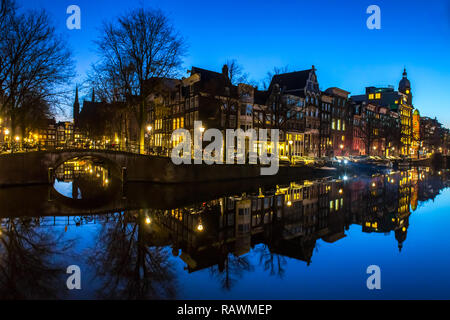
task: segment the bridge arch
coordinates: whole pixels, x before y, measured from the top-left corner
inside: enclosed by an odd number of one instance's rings
[[[117,154],[103,151],[88,150],[86,151],[81,150],[72,151],[54,152],[48,154],[48,167],[54,171],[59,167],[65,163],[71,160],[81,159],[92,160],[97,160],[104,163],[114,177],[122,179],[122,171],[126,163],[122,157],[118,157]]]

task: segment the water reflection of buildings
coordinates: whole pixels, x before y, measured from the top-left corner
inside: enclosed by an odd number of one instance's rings
[[[0,220],[5,235],[7,225],[13,221],[20,226],[44,227],[65,226],[65,231],[71,232],[72,227],[84,227],[89,224],[100,224],[103,228],[95,242],[99,247],[91,254],[98,272],[102,275],[108,274],[105,283],[120,283],[124,280],[130,291],[141,297],[148,283],[161,285],[165,282],[170,282],[167,277],[173,268],[169,247],[174,257],[184,262],[189,272],[207,269],[220,279],[225,288],[229,288],[234,279],[253,268],[247,253],[259,255],[259,262],[264,268],[282,274],[286,256],[310,264],[319,241],[333,243],[345,237],[350,225],[359,225],[364,233],[393,233],[399,250],[405,247],[410,216],[422,202],[435,198],[442,189],[449,186],[449,171],[433,171],[429,169],[414,169],[414,170],[362,178],[343,180],[324,179],[313,181],[294,182],[263,188],[256,188],[251,191],[232,196],[225,196],[193,205],[168,210],[162,209],[136,209],[97,215],[84,215],[77,217],[4,218]],[[72,176],[74,181],[102,176],[93,163],[65,163],[58,173],[60,179],[68,179]],[[91,194],[96,189],[81,185],[81,189]],[[168,286],[167,294],[173,289]]]
[[[435,197],[446,184],[442,178],[448,173],[442,171],[440,175],[429,170],[415,169],[410,171],[396,172],[386,175],[379,175],[366,179],[303,181],[256,192],[221,198],[190,207],[152,212],[152,220],[162,228],[167,236],[167,245],[172,245],[175,256],[181,252],[180,257],[187,265],[187,269],[191,272],[216,265],[222,270],[230,254],[236,257],[242,256],[259,244],[264,244],[272,254],[285,256],[305,261],[309,265],[318,239],[332,243],[346,236],[345,232],[351,224],[361,225],[363,232],[394,233],[400,251],[403,247],[407,234],[411,212],[416,210],[418,202]]]
[[[110,172],[104,164],[95,162],[96,161],[85,159],[73,159],[62,164],[56,168],[55,173],[56,180],[59,182],[68,182],[72,183],[72,193],[71,198],[76,199],[82,199],[82,189],[84,189],[84,195],[88,192],[93,192],[92,187],[97,188],[107,188],[110,184]]]

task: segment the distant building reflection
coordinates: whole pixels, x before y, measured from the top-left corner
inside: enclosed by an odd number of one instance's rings
[[[448,185],[447,178],[448,172],[434,172],[430,169],[416,169],[363,179],[306,181],[299,183],[293,182],[287,185],[279,185],[267,190],[260,189],[259,192],[220,198],[192,206],[170,210],[149,210],[152,222],[158,224],[167,236],[164,245],[172,245],[173,253],[185,262],[187,270],[191,272],[215,266],[223,269],[230,254],[236,257],[242,257],[258,244],[264,244],[271,253],[301,260],[310,265],[317,240],[333,243],[345,237],[345,231],[353,224],[361,225],[363,233],[387,233],[394,232],[399,250],[403,248],[406,240],[411,212],[416,210],[420,202],[435,198],[443,188]],[[149,247],[155,245],[148,242]]]
[[[0,234],[6,246],[0,248],[6,253],[9,249],[7,239],[31,234],[35,237],[44,234],[38,232],[40,228],[63,226],[66,235],[71,233],[72,226],[84,228],[89,225],[98,224],[97,235],[94,239],[94,246],[84,258],[91,267],[100,284],[97,295],[104,298],[159,299],[175,298],[178,292],[176,262],[181,260],[189,273],[205,269],[228,291],[240,278],[253,271],[258,263],[270,275],[283,276],[288,258],[299,260],[310,266],[319,242],[334,243],[347,236],[346,231],[353,225],[359,225],[364,233],[395,233],[396,245],[400,251],[406,247],[410,215],[426,201],[435,199],[442,189],[449,187],[450,170],[434,171],[428,168],[403,171],[366,178],[330,179],[286,183],[263,188],[252,187],[251,191],[222,197],[169,210],[152,208],[135,205],[119,212],[110,210],[103,214],[89,214],[76,217],[34,217],[30,225],[26,217],[1,219]],[[56,173],[57,179],[68,181],[79,187],[84,199],[98,199],[106,191],[105,180],[109,179],[108,171],[92,162],[76,161],[62,165]],[[55,246],[56,241],[46,241],[41,244],[50,252]],[[0,295],[4,294],[8,284],[0,281]],[[28,228],[11,227],[11,222],[16,221]],[[39,262],[46,267],[50,265],[46,255]],[[17,270],[25,274],[28,267],[33,265],[29,263]],[[115,194],[105,193],[103,197],[111,201]],[[55,279],[61,275],[60,271],[54,273]],[[21,290],[17,290],[17,297],[23,294]],[[47,235],[54,234],[47,228]],[[0,270],[6,266],[0,264]]]

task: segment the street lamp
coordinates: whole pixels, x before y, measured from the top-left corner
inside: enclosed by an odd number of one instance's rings
[[[153,130],[151,129],[153,129],[151,125],[149,125],[147,127],[147,131],[149,132]]]
[[[204,127],[200,127],[199,130],[202,134],[203,133],[205,132],[205,128]]]
[[[5,129],[4,131],[5,135],[9,135],[10,131],[9,129]]]

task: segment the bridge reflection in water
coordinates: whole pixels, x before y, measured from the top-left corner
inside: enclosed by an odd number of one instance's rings
[[[169,185],[128,184],[125,188],[109,179],[107,168],[88,159],[64,164],[56,173],[58,181],[54,187],[37,187],[0,189],[1,235],[1,262],[0,295],[4,298],[35,298],[64,297],[65,291],[58,282],[65,283],[65,267],[75,261],[86,266],[96,281],[84,284],[92,289],[83,292],[89,297],[126,298],[179,298],[177,265],[181,263],[189,274],[206,268],[224,289],[232,289],[235,281],[255,268],[255,262],[248,259],[249,252],[260,255],[257,261],[268,274],[282,276],[286,270],[286,258],[292,258],[310,264],[319,239],[332,244],[345,237],[350,225],[360,225],[363,233],[394,233],[398,250],[402,250],[406,243],[410,216],[422,202],[433,199],[449,184],[448,171],[436,171],[426,168],[375,176],[369,178],[325,179],[310,181],[261,181],[192,185]],[[58,183],[71,183],[69,191],[58,190]],[[30,195],[28,202],[21,201],[25,194]],[[71,231],[82,238],[71,237]],[[86,234],[78,230],[91,230]]]

